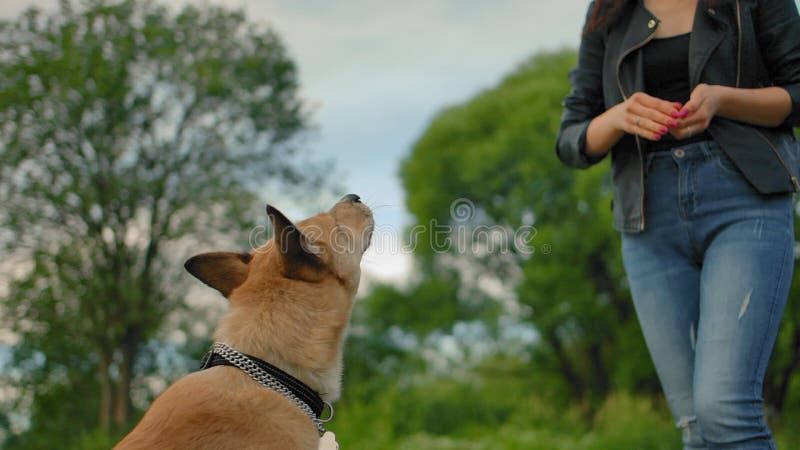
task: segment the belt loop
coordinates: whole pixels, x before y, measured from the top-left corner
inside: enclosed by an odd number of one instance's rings
[[[711,160],[715,157],[715,153],[714,149],[712,145],[714,141],[710,140],[705,140],[703,141],[702,142],[702,146],[705,157],[705,159],[710,161]]]
[[[652,164],[653,158],[654,160],[657,152],[646,152],[644,155],[644,172],[646,176],[650,171],[650,168]],[[612,212],[613,210],[613,201],[612,203]]]

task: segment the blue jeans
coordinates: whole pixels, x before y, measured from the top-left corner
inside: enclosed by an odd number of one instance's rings
[[[762,389],[764,376],[786,302],[792,278],[794,236],[792,194],[764,196],[754,190],[714,141],[704,141],[647,155],[646,170],[645,231],[638,234],[622,233],[622,254],[637,316],[664,392],[677,426],[682,429],[684,449],[718,449],[759,450],[777,448],[763,417]]]

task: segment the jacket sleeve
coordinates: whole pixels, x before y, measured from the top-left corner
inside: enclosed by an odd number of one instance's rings
[[[603,89],[602,75],[605,46],[602,34],[598,32],[583,34],[579,48],[577,66],[568,73],[572,88],[562,103],[563,113],[556,141],[556,152],[560,160],[568,166],[576,168],[588,168],[603,159],[605,155],[597,157],[588,156],[585,151],[586,145],[586,134],[589,123],[595,117],[604,112]],[[595,3],[591,2],[587,15],[587,20]]]
[[[781,87],[789,93],[792,103],[791,111],[784,124],[795,127],[800,126],[800,17],[794,0],[764,0],[759,3],[758,13],[755,19],[755,26],[758,43],[773,85]]]

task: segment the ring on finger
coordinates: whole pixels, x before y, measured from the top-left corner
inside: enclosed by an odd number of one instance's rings
[[[640,126],[641,117],[637,116],[635,119],[634,123],[637,127]]]
[[[693,134],[691,125],[687,125],[686,128],[688,133],[688,137],[691,137]]]

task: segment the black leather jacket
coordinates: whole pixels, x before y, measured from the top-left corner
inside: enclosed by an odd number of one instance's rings
[[[712,119],[708,131],[756,189],[763,194],[782,193],[800,190],[798,179],[799,146],[791,128],[800,125],[800,20],[794,0],[715,0],[711,6],[707,0],[699,0],[690,41],[689,66],[690,88],[702,83],[748,88],[779,86],[787,90],[792,98],[791,113],[780,127],[764,128],[718,117]],[[644,88],[641,48],[651,40],[659,22],[644,6],[641,0],[632,0],[616,24],[606,31],[587,34],[581,40],[577,66],[569,73],[572,89],[563,102],[564,111],[556,145],[557,156],[569,167],[586,168],[604,159],[588,157],[585,153],[586,130],[591,119]],[[614,224],[617,229],[628,232],[638,232],[644,230],[644,177],[643,156],[648,141],[627,134],[611,149]]]

